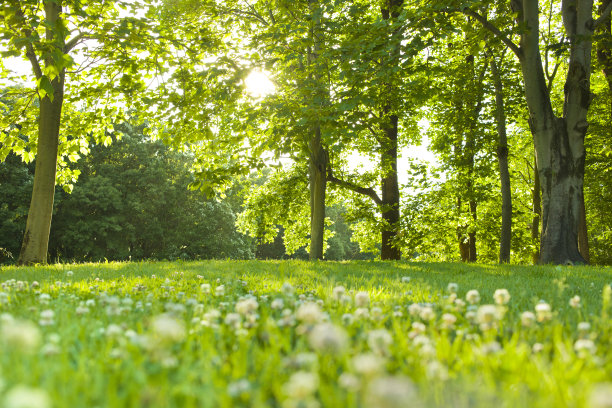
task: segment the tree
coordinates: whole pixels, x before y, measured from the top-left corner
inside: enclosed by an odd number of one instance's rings
[[[123,93],[134,99],[134,92],[144,87],[139,69],[148,65],[142,61],[138,65],[136,53],[147,47],[136,46],[137,39],[142,39],[147,29],[144,20],[120,16],[118,9],[125,8],[136,14],[140,3],[119,1],[84,3],[72,0],[9,0],[0,7],[3,56],[21,56],[30,62],[37,89],[27,90],[18,101],[12,114],[2,118],[0,128],[9,129],[4,138],[2,147],[5,152],[16,146],[15,142],[19,134],[25,135],[33,142],[31,153],[35,152],[36,164],[31,202],[19,260],[20,264],[46,263],[56,181],[62,181],[63,172],[58,174],[58,155],[66,154],[76,160],[78,154],[86,152],[78,134],[101,141],[106,139],[105,132],[109,118],[120,116],[118,107],[111,102]],[[75,113],[77,100],[81,109],[69,123],[64,123],[66,107]],[[90,116],[101,116],[104,120],[88,122],[81,119]],[[65,107],[67,85],[71,90]],[[13,125],[26,123],[19,130]],[[107,100],[106,104],[100,104],[98,99]],[[90,78],[83,77],[84,72],[89,72]],[[87,111],[93,105],[98,107]]]
[[[539,2],[531,0],[510,0],[509,9],[515,15],[520,42],[516,44],[508,33],[501,30],[482,15],[469,8],[462,9],[464,13],[476,19],[502,41],[515,54],[519,61],[525,86],[525,94],[530,116],[530,126],[533,137],[542,195],[542,228],[539,263],[585,263],[578,249],[578,228],[580,220],[580,206],[583,199],[583,185],[585,156],[584,139],[588,127],[587,114],[591,99],[590,87],[591,53],[594,31],[609,16],[612,6],[608,6],[597,19],[593,19],[593,0],[563,0],[561,6],[565,35],[568,40],[569,58],[567,62],[563,111],[559,116],[554,111],[544,69],[540,48]]]

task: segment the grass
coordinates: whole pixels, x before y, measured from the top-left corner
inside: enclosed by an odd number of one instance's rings
[[[610,291],[612,268],[495,266],[450,264],[362,262],[338,263],[212,261],[181,263],[118,263],[75,265],[54,265],[32,268],[3,267],[0,271],[0,407],[39,407],[403,407],[407,406],[500,407],[598,407],[598,398],[612,400],[612,357],[608,352],[612,346]],[[541,314],[542,321],[523,322],[539,303],[549,304],[552,314]],[[512,296],[506,305],[481,307],[495,302],[492,294],[502,287]],[[463,304],[470,289],[477,289],[481,300],[475,305]],[[570,307],[570,299],[579,295],[579,307]],[[456,296],[448,292],[449,282],[457,285]]]

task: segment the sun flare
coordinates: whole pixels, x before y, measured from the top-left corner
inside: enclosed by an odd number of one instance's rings
[[[268,74],[264,71],[258,70],[254,70],[246,77],[245,82],[246,89],[249,95],[253,97],[258,98],[264,97],[274,92],[275,86],[269,78]]]

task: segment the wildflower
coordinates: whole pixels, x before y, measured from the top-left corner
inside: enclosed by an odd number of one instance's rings
[[[432,307],[428,306],[426,306],[421,308],[419,315],[423,321],[430,321],[434,319],[435,319],[436,315]]]
[[[10,322],[4,322],[0,333],[3,344],[7,346],[18,350],[25,353],[31,353],[35,351],[39,345],[41,340],[41,336],[39,328],[36,325],[29,321],[21,320],[14,320]]]
[[[31,285],[32,290],[33,289],[36,289],[40,287],[40,285],[38,281],[33,281]]]
[[[32,388],[22,385],[17,385],[5,394],[3,407],[8,408],[51,408],[51,401],[47,393],[43,389]]]
[[[446,313],[442,315],[442,327],[446,329],[452,329],[457,320],[457,318],[454,314],[448,313]]]
[[[381,308],[379,307],[373,307],[370,312],[372,320],[376,321],[380,321],[382,320],[384,316]]]
[[[39,295],[38,300],[41,305],[48,305],[51,298],[51,296],[50,295],[46,293],[43,293]]]
[[[452,282],[447,285],[447,291],[452,294],[456,294],[456,293],[458,289],[458,284]]]
[[[296,314],[297,319],[304,323],[309,324],[314,324],[318,322],[322,319],[322,313],[320,307],[316,303],[308,302],[301,305],[300,306],[297,311]]]
[[[499,318],[499,313],[497,307],[494,305],[483,305],[478,308],[476,318],[481,330],[484,331],[491,329],[497,328],[497,322]]]
[[[340,303],[343,305],[348,305],[352,303],[352,297],[347,294],[343,294],[340,298]]]
[[[90,312],[90,309],[86,306],[84,302],[80,302],[79,307],[78,305],[75,311],[77,315],[82,315],[86,314]]]
[[[306,399],[306,398],[311,396],[317,389],[319,385],[319,379],[317,375],[313,373],[304,371],[299,371],[294,373],[284,385],[283,388],[285,393],[288,397],[300,400]]]
[[[585,357],[588,355],[595,353],[596,349],[596,347],[593,341],[589,339],[578,339],[574,344],[574,349],[578,354],[581,357]]]
[[[162,314],[154,317],[151,322],[151,327],[154,337],[162,343],[175,343],[180,342],[185,339],[186,333],[183,322],[178,320],[170,314]]]
[[[224,319],[224,323],[228,326],[232,327],[236,329],[240,328],[241,321],[241,317],[240,314],[236,313],[228,313]]]
[[[376,375],[382,371],[384,367],[385,361],[383,358],[376,355],[372,353],[365,353],[354,356],[351,361],[354,371],[363,376],[368,377],[372,377]]]
[[[392,344],[393,340],[391,335],[388,331],[383,329],[375,330],[369,332],[367,341],[370,348],[373,352],[380,355],[384,355],[388,354],[388,347]]]
[[[355,305],[358,307],[367,307],[369,303],[369,296],[368,292],[363,291],[359,291],[355,296]]]
[[[612,383],[599,383],[594,386],[590,394],[588,407],[592,408],[612,408]]]
[[[544,346],[542,343],[536,342],[538,343],[534,343],[532,347],[532,352],[536,354],[542,352],[544,348]]]
[[[569,305],[573,308],[575,309],[580,307],[581,298],[577,295],[576,295],[569,300]]]
[[[536,305],[535,310],[536,314],[536,318],[538,322],[543,322],[551,320],[552,316],[551,307],[548,303],[542,301]]]
[[[348,341],[348,337],[345,331],[341,328],[329,323],[322,323],[316,325],[310,333],[309,336],[309,342],[312,348],[318,351],[333,354],[337,354],[343,352],[346,348]]]
[[[586,334],[587,333],[591,330],[591,326],[589,322],[579,322],[577,326],[578,331],[582,334]]]
[[[275,298],[271,303],[270,307],[275,310],[279,310],[283,308],[284,306],[284,302],[282,298]]]
[[[241,379],[228,384],[227,390],[228,394],[232,397],[238,397],[249,392],[251,388],[250,382],[246,379]]]
[[[467,302],[473,305],[479,302],[480,302],[480,295],[478,291],[474,289],[467,291],[466,298]]]
[[[332,293],[334,299],[338,301],[340,301],[343,295],[344,297],[346,290],[344,286],[337,286],[333,288]]]
[[[281,288],[282,293],[286,296],[292,296],[294,292],[294,287],[288,282],[284,282]]]
[[[344,325],[351,325],[354,321],[354,317],[353,315],[349,313],[345,313],[342,317],[342,321]]]
[[[110,324],[106,329],[105,333],[107,337],[112,338],[116,338],[120,337],[123,333],[123,329],[119,326],[115,324]]]
[[[242,315],[245,315],[250,314],[256,311],[258,307],[258,303],[254,298],[250,297],[249,298],[243,299],[237,302],[235,307],[237,312]]]
[[[338,380],[339,385],[343,388],[349,391],[353,391],[354,392],[359,390],[361,386],[361,383],[358,377],[350,373],[346,373],[346,372],[341,374]]]
[[[413,383],[408,377],[402,376],[391,376],[387,377],[382,377],[375,379],[369,384],[366,392],[365,405],[370,408],[400,408],[415,405],[417,397],[416,389]]]
[[[53,310],[48,309],[46,310],[41,311],[40,316],[39,324],[42,326],[49,326],[55,324],[54,318],[55,314]]]
[[[74,273],[72,273],[74,272],[70,270],[66,272],[67,277],[72,277]]]
[[[354,313],[355,317],[358,319],[365,319],[369,318],[369,310],[366,308],[357,308]]]
[[[216,296],[223,296],[225,293],[225,287],[224,285],[220,285],[216,287],[215,292]]]
[[[421,334],[425,333],[427,327],[423,323],[419,322],[413,322],[411,326],[412,327],[412,331],[411,332],[415,334]]]
[[[401,282],[404,283],[409,283],[411,279],[409,276],[404,276],[401,278]]]
[[[409,314],[412,316],[416,316],[420,315],[421,311],[421,306],[415,302],[408,307]]]
[[[534,313],[530,311],[526,311],[521,314],[521,323],[523,327],[532,327],[536,319],[536,317]]]
[[[495,303],[498,305],[504,305],[508,303],[510,299],[510,295],[507,289],[497,289],[494,293],[493,298],[494,296]]]
[[[202,283],[200,286],[200,291],[205,294],[209,294],[211,291],[211,285],[208,283]]]

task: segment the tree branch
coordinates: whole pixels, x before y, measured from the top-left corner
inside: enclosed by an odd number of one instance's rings
[[[365,195],[371,198],[378,206],[382,206],[382,201],[376,192],[373,188],[367,188],[359,186],[352,182],[336,178],[333,174],[330,167],[327,177],[327,181],[348,189],[353,191],[357,193]]]
[[[86,34],[81,32],[79,32],[79,34],[73,38],[67,43],[65,44],[63,52],[66,54],[72,50],[78,43],[80,41],[85,38],[86,38]]]
[[[511,40],[494,25],[485,17],[470,9],[468,8],[462,10],[463,13],[474,18],[482,24],[482,26],[491,32],[507,46],[510,48],[517,57],[521,58],[521,51],[520,47]]]
[[[610,15],[612,11],[612,2],[610,2],[607,6],[601,13],[599,17],[593,22],[593,29],[595,29],[605,21]]]

